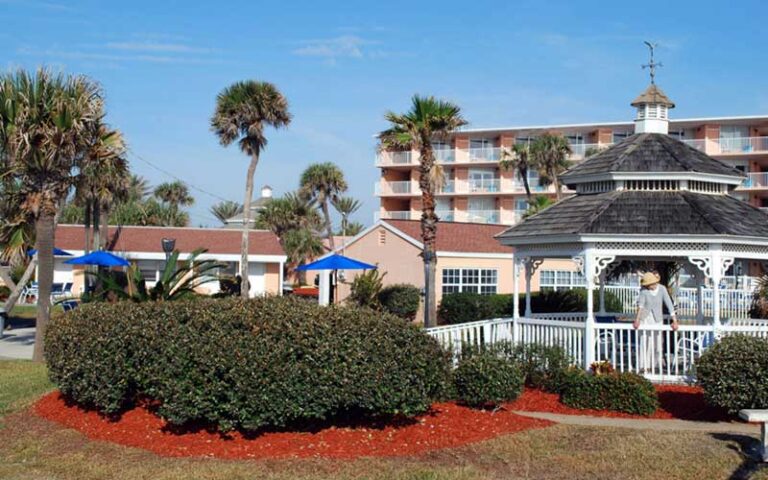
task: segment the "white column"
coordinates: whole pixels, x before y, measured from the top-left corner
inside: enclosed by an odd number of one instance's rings
[[[514,320],[519,318],[519,313],[520,301],[519,296],[520,292],[519,283],[520,270],[519,261],[516,257],[513,262],[513,310],[514,308],[513,316]]]
[[[281,261],[279,264],[279,269],[278,282],[279,282],[277,295],[282,297],[283,293],[284,273],[284,262]]]
[[[586,249],[584,256],[584,274],[586,278],[587,300],[587,313],[585,325],[585,332],[584,339],[585,343],[584,350],[584,367],[587,371],[594,361],[595,353],[595,322],[593,300],[594,302],[595,270],[595,256],[591,249]]]
[[[531,281],[533,274],[533,263],[529,258],[525,263],[526,294],[525,309],[525,316],[529,318],[532,317],[531,300]]]
[[[319,273],[319,290],[318,294],[319,298],[319,305],[329,305],[330,286],[330,270],[320,270]]]
[[[697,284],[697,303],[696,320],[698,325],[704,325],[704,298],[703,300],[704,292],[704,288],[705,276],[698,270],[696,270],[696,274],[695,276]]]
[[[599,284],[599,312],[602,316],[606,313],[605,304],[605,285],[606,277],[605,273],[602,273],[599,278],[600,283]]]

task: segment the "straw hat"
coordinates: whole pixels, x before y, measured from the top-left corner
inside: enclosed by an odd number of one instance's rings
[[[660,277],[652,272],[645,272],[641,278],[641,282],[640,282],[643,287],[652,285],[660,282]]]

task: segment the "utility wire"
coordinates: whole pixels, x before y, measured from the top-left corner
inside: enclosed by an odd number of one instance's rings
[[[174,174],[162,168],[147,160],[141,156],[129,147],[127,149],[134,157],[158,171],[179,181],[183,183],[192,189],[216,199],[223,201],[230,201],[230,199],[225,198],[190,183],[186,181]]]

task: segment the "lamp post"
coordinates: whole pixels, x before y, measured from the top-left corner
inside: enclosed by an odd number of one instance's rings
[[[171,254],[175,248],[175,239],[167,238],[163,238],[161,241],[161,245],[166,258],[165,260],[166,266]]]

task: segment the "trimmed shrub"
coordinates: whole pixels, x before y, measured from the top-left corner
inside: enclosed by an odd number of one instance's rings
[[[489,406],[496,406],[504,402],[515,400],[522,393],[523,383],[523,375],[514,363],[489,351],[483,351],[462,359],[453,374],[455,394],[459,401],[470,406],[480,407]]]
[[[379,295],[383,287],[383,279],[387,273],[381,274],[378,269],[372,269],[357,275],[353,280],[350,289],[350,294],[347,299],[350,304],[365,307],[376,309],[380,309]]]
[[[648,416],[654,413],[659,406],[657,394],[652,384],[642,376],[632,373],[614,373],[602,375],[591,374],[578,369],[574,368],[568,370],[565,375],[561,396],[561,401],[566,405],[574,408],[583,409],[608,410]]]
[[[442,397],[450,379],[450,358],[430,336],[394,316],[354,307],[324,307],[289,296],[249,300],[229,299],[169,302],[90,304],[53,319],[46,332],[46,354],[50,376],[64,394],[79,403],[91,406],[105,413],[116,413],[139,397],[157,401],[159,415],[175,426],[198,421],[226,431],[235,428],[254,430],[264,427],[283,427],[307,421],[327,419],[349,413],[365,416],[401,414],[408,416],[426,411],[435,400]]]
[[[483,295],[476,293],[463,292],[444,295],[438,309],[438,315],[442,324],[456,324],[501,317],[513,315],[513,296],[500,294],[494,295]]]
[[[486,352],[493,354],[516,365],[523,377],[525,385],[533,388],[537,388],[556,393],[561,391],[565,373],[572,365],[572,360],[563,348],[556,346],[547,346],[539,344],[515,345],[511,342],[499,342],[482,346],[466,345],[462,347],[462,360]]]
[[[768,409],[768,340],[741,335],[732,335],[723,338],[703,353],[697,363],[695,371],[698,383],[703,388],[705,399],[710,405],[725,408],[730,414],[735,414],[742,409]]]
[[[421,292],[419,288],[413,285],[407,284],[394,284],[383,288],[378,295],[378,300],[383,310],[406,320],[413,320],[417,314],[420,302]]]

